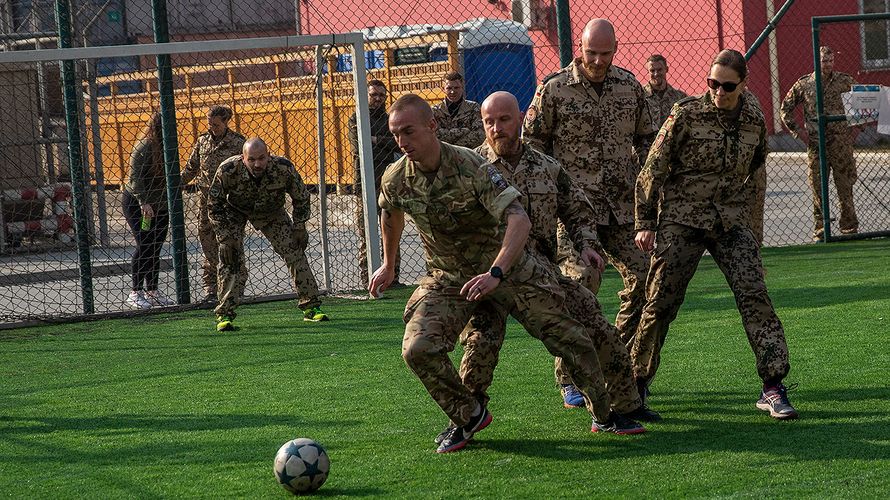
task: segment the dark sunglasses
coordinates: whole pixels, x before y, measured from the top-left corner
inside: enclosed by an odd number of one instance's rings
[[[707,84],[709,88],[713,90],[718,90],[721,86],[728,93],[734,92],[737,88],[742,82],[741,81],[736,83],[730,82],[720,82],[714,79],[707,78]]]

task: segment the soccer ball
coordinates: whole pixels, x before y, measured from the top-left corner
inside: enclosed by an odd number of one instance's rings
[[[281,446],[276,455],[274,462],[274,473],[277,480],[282,487],[292,493],[304,493],[314,491],[321,487],[328,477],[330,463],[326,452],[322,446],[309,438],[298,438],[287,442]]]

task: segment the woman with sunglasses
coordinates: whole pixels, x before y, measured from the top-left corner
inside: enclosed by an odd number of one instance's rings
[[[641,388],[647,387],[655,375],[670,322],[675,318],[684,298],[687,287],[705,250],[711,254],[733,292],[749,342],[755,354],[757,371],[763,382],[762,392],[755,406],[778,419],[795,419],[798,414],[788,400],[783,380],[789,371],[788,352],[782,325],[775,312],[765,286],[759,244],[752,232],[750,219],[756,191],[754,177],[764,167],[767,152],[765,120],[756,100],[745,92],[747,68],[744,56],[736,50],[723,50],[714,58],[707,80],[709,92],[679,100],[661,129],[636,184],[636,246],[652,255],[647,284],[647,300],[631,352],[635,376]]]

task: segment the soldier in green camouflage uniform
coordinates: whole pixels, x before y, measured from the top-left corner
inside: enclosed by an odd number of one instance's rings
[[[708,81],[711,92],[679,101],[659,133],[636,184],[636,243],[643,251],[654,252],[647,284],[647,300],[631,352],[635,376],[647,385],[655,377],[667,332],[683,301],[687,287],[705,250],[709,252],[725,276],[735,298],[749,342],[755,354],[757,371],[764,383],[758,407],[781,419],[795,418],[797,413],[788,401],[783,381],[789,370],[788,351],[782,325],[774,310],[765,286],[759,246],[749,227],[750,207],[755,191],[751,178],[755,169],[762,168],[767,151],[765,122],[761,110],[743,95],[747,71],[744,56],[736,51],[729,50],[719,53],[711,69]]]
[[[208,215],[209,189],[218,167],[222,162],[230,157],[241,153],[245,139],[242,135],[228,128],[228,123],[233,115],[231,109],[224,106],[212,106],[208,114],[208,132],[199,136],[194,146],[187,164],[180,177],[184,186],[194,180],[199,192],[198,205],[198,237],[204,256],[202,277],[206,301],[217,301],[217,285],[218,247],[214,230]],[[247,280],[247,269],[245,264],[239,274],[242,291]]]
[[[818,149],[818,127],[817,123],[815,73],[802,76],[792,87],[781,103],[781,119],[793,136],[807,143],[808,155],[809,179],[813,194],[814,240],[821,240],[823,235],[823,221],[821,187],[821,176]],[[847,122],[832,122],[825,124],[826,155],[828,169],[833,175],[840,206],[840,229],[842,234],[852,234],[858,232],[858,221],[853,200],[853,187],[857,179],[857,169],[853,153],[853,141]],[[834,52],[828,47],[820,48],[824,111],[827,115],[845,115],[841,94],[850,91],[855,82],[852,76],[834,70]],[[802,102],[805,121],[805,133],[802,135],[794,115],[794,111]]]
[[[480,116],[480,108],[479,103],[465,99],[465,89],[463,76],[456,72],[450,72],[444,76],[443,87],[446,97],[442,102],[433,106],[433,113],[438,125],[437,134],[440,140],[454,145],[475,148],[484,142],[484,133]]]
[[[660,54],[653,54],[647,60],[646,68],[650,76],[650,81],[643,88],[648,103],[654,119],[656,128],[660,128],[665,121],[670,112],[674,103],[688,95],[686,93],[671,86],[667,81],[668,66],[666,58]]]
[[[514,187],[522,194],[520,201],[533,224],[526,249],[544,263],[550,262],[566,298],[565,304],[569,314],[587,328],[587,333],[594,342],[613,408],[631,418],[647,421],[658,420],[657,415],[642,408],[626,348],[620,341],[618,331],[604,317],[596,295],[576,281],[561,275],[556,265],[557,253],[556,220],[563,221],[580,255],[597,267],[602,268],[602,260],[594,250],[599,246],[596,235],[589,223],[594,219],[593,210],[586,197],[556,160],[522,143],[519,136],[522,120],[516,97],[506,92],[495,92],[482,103],[482,115],[486,133],[486,143],[476,150]],[[484,301],[460,338],[465,350],[459,372],[464,383],[483,404],[489,401],[487,389],[491,384],[500,349],[504,339],[506,314]],[[556,358],[556,381],[563,387],[573,383],[562,359]]]
[[[384,174],[379,202],[383,212],[384,264],[373,275],[369,288],[372,293],[385,289],[393,280],[394,262],[392,258],[404,228],[404,214],[412,217],[425,247],[428,273],[410,298],[404,313],[406,328],[402,348],[403,358],[450,420],[457,424],[442,440],[436,452],[444,453],[462,449],[473,435],[491,422],[491,415],[462,382],[449,357],[459,335],[483,297],[514,316],[532,335],[540,339],[554,356],[563,356],[594,420],[592,432],[609,431],[624,434],[644,432],[644,427],[611,411],[593,341],[586,334],[583,325],[569,317],[564,308],[564,295],[552,271],[524,249],[531,223],[517,200],[521,194],[506,183],[495,167],[485,165],[485,160],[470,150],[440,142],[435,136],[436,124],[428,104],[417,95],[407,94],[391,105],[389,126],[405,156],[390,166]]]
[[[649,266],[648,258],[633,245],[633,186],[640,167],[640,157],[644,158],[656,130],[642,87],[631,72],[610,64],[617,47],[613,26],[604,19],[594,19],[585,27],[581,42],[582,55],[565,68],[545,79],[538,88],[525,119],[523,138],[528,144],[557,159],[577,184],[583,189],[594,208],[596,230],[608,260],[621,274],[625,287],[619,294],[621,302],[615,325],[628,345],[636,329],[645,298],[645,281]],[[561,226],[559,256],[563,273],[597,292],[600,280],[598,271],[582,263]]]
[[[261,139],[253,138],[245,142],[242,155],[229,158],[221,164],[209,191],[209,218],[215,229],[219,246],[219,264],[220,299],[216,311],[219,331],[232,329],[236,306],[242,293],[238,272],[244,259],[243,243],[245,226],[248,221],[268,239],[274,251],[284,259],[293,280],[293,285],[299,296],[298,303],[306,321],[324,321],[328,318],[320,309],[319,290],[304,253],[309,239],[305,224],[311,214],[309,194],[293,164],[286,158],[269,155],[267,146]],[[290,218],[285,211],[285,196],[291,197],[293,211]]]

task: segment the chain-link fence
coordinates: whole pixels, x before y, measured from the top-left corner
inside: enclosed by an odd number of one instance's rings
[[[631,2],[582,0],[558,5],[547,0],[410,2],[394,3],[381,0],[270,0],[240,4],[226,0],[167,0],[170,41],[194,41],[363,31],[368,79],[380,79],[388,90],[386,106],[403,93],[416,92],[435,104],[444,98],[442,75],[456,69],[464,75],[466,98],[479,102],[494,90],[510,90],[526,108],[539,81],[560,68],[560,37],[576,48],[583,25],[592,17],[607,17],[616,25],[619,47],[613,63],[634,72],[643,85],[650,81],[647,59],[655,53],[666,56],[668,84],[689,94],[704,93],[709,62],[721,48],[749,48],[782,2],[692,1],[678,5],[671,1]],[[345,46],[327,45],[318,64],[314,50],[292,49],[221,50],[171,54],[180,167],[185,168],[199,136],[207,132],[209,106],[226,105],[234,111],[227,127],[244,135],[264,137],[274,153],[290,158],[314,193],[308,257],[321,287],[335,293],[362,288],[358,263],[359,237],[354,211],[361,198],[352,193],[355,176],[348,131],[354,107],[350,52]],[[0,237],[0,322],[82,315],[80,268],[72,214],[66,117],[58,62],[0,65],[0,149],[3,203]],[[79,100],[74,108],[87,181],[87,212],[95,312],[125,311],[134,241],[121,207],[132,152],[149,118],[160,107],[155,57],[128,54],[124,49],[117,55],[81,59],[74,67]],[[772,137],[765,222],[765,245],[810,243],[814,229],[812,189],[809,185],[806,146],[788,134],[780,118],[781,101],[800,77],[813,71],[810,16],[887,11],[886,0],[831,7],[809,0],[798,0],[750,61],[749,87],[761,101]],[[70,4],[73,47],[143,44],[155,41],[150,0],[73,0]],[[888,80],[890,36],[886,23],[854,23],[826,26],[821,39],[836,50],[835,68],[862,83],[881,84]],[[890,225],[888,174],[883,138],[871,123],[854,127],[859,178],[853,187],[860,231],[885,231]],[[68,1],[0,1],[0,45],[5,51],[55,48],[59,44],[55,10]],[[249,274],[246,297],[266,297],[292,293],[287,271],[262,236],[249,227],[246,242]],[[204,298],[198,228],[200,188],[188,186],[183,199],[189,283],[193,302]],[[402,282],[412,282],[425,272],[421,245],[410,227],[402,245]],[[170,238],[162,250],[160,289],[170,295],[176,292]],[[323,148],[319,148],[318,109],[322,109]],[[838,206],[834,186],[829,197]],[[315,78],[319,64],[324,77]]]

